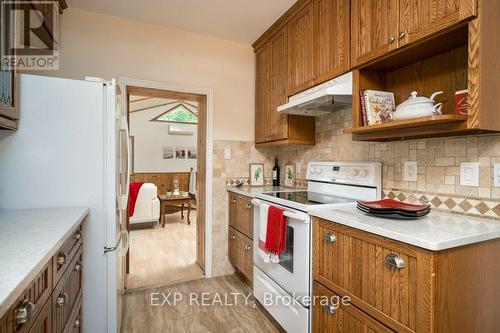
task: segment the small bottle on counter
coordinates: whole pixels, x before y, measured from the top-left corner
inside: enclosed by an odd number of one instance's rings
[[[280,186],[280,168],[278,163],[278,159],[276,157],[275,162],[275,164],[273,168],[272,177],[273,186]]]

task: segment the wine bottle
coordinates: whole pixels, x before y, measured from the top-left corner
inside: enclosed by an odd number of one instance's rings
[[[280,186],[280,168],[278,164],[278,160],[276,157],[275,162],[275,164],[273,168],[272,177],[273,186]]]

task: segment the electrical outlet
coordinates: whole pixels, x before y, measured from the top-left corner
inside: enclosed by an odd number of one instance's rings
[[[408,161],[404,162],[404,171],[403,180],[406,181],[416,182],[417,180],[417,161]]]
[[[495,163],[494,166],[494,175],[493,177],[494,187],[500,187],[500,163]]]
[[[224,151],[224,159],[228,160],[231,159],[231,149],[229,148],[225,148]]]
[[[471,186],[475,187],[479,186],[479,163],[477,162],[463,162],[461,163],[460,164],[460,185],[465,186]]]
[[[301,162],[299,161],[297,162],[296,163],[296,170],[295,172],[298,176],[300,174],[301,170]]]

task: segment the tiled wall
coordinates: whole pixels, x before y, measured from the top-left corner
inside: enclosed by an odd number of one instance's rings
[[[500,188],[492,187],[493,163],[500,163],[500,135],[490,136],[476,136],[380,143],[357,142],[352,140],[350,134],[343,134],[343,129],[351,126],[351,111],[345,110],[316,118],[316,146],[274,147],[256,149],[253,142],[218,141],[214,143],[214,231],[216,224],[219,234],[214,233],[214,244],[221,247],[215,251],[214,265],[221,268],[230,267],[227,263],[227,195],[224,187],[242,181],[248,183],[248,163],[265,163],[265,177],[270,177],[275,157],[279,159],[282,171],[286,163],[302,162],[302,169],[297,177],[299,186],[304,184],[307,161],[337,160],[342,161],[381,161],[383,165],[383,187],[385,196],[409,202],[429,202],[433,207],[457,213],[500,219]],[[459,164],[465,161],[480,162],[480,187],[467,187],[459,185]],[[407,182],[402,180],[403,162],[409,160],[418,162],[418,182]],[[224,149],[227,147],[231,148],[232,155],[230,160],[224,160]]]

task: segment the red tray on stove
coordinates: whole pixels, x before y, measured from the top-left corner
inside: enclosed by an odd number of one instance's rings
[[[405,203],[398,201],[390,199],[383,199],[385,200],[371,201],[358,201],[359,205],[366,208],[371,211],[398,211],[412,213],[419,213],[428,212],[430,209],[430,205],[417,205]]]

